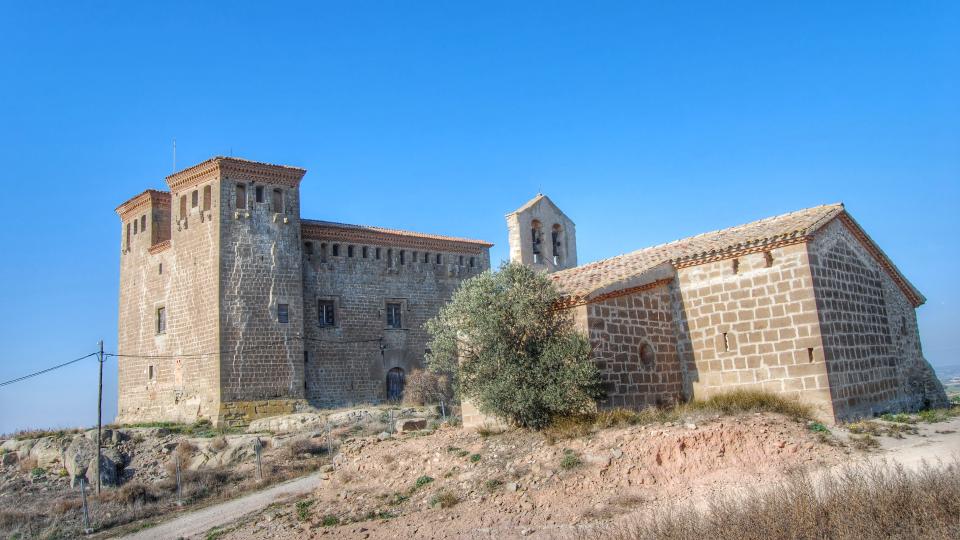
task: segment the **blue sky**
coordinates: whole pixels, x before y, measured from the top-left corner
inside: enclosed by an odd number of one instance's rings
[[[504,215],[542,189],[576,221],[581,262],[808,206],[841,201],[929,299],[919,312],[924,350],[934,365],[960,364],[957,232],[960,219],[960,4],[954,2],[326,2],[294,3],[96,2],[0,2],[0,241],[3,245],[0,379],[4,380],[91,352],[101,337],[115,351],[120,230],[114,207],[147,187],[161,188],[172,167],[171,142],[176,137],[180,167],[222,154],[305,167],[301,212],[308,217],[481,238],[495,242],[493,261],[507,256]],[[96,420],[96,362],[91,360],[0,390],[0,433],[29,426],[90,425]],[[116,411],[116,363],[106,364],[106,417]]]

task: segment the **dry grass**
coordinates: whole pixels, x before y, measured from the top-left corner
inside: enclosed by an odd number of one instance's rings
[[[221,435],[213,439],[210,443],[209,448],[214,451],[219,452],[227,448],[228,444],[227,440],[225,436]]]
[[[899,538],[952,539],[960,536],[960,464],[954,462],[938,468],[926,465],[915,472],[887,464],[848,467],[835,475],[816,480],[803,473],[792,475],[783,485],[764,491],[715,501],[705,510],[689,506],[656,513],[627,524],[581,534],[583,538],[611,540],[681,539],[685,540],[718,539],[742,540],[793,539],[866,539]]]
[[[695,420],[712,415],[730,415],[760,412],[765,412],[782,414],[795,421],[807,421],[813,419],[813,411],[809,406],[792,399],[766,392],[747,390],[737,390],[716,395],[706,400],[699,400],[666,408],[651,407],[638,411],[626,409],[616,409],[559,418],[542,431],[547,443],[552,444],[557,441],[583,437],[596,430],[635,425],[643,425],[659,423],[677,423],[687,420]]]
[[[300,459],[309,456],[317,456],[327,451],[326,447],[320,441],[307,437],[300,437],[290,441],[287,445],[288,456],[292,459]]]

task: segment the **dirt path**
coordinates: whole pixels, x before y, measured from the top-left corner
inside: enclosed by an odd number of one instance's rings
[[[164,540],[201,537],[210,529],[231,523],[251,513],[257,512],[274,503],[311,493],[317,489],[320,483],[322,474],[318,472],[298,479],[293,480],[229,501],[201,509],[178,517],[174,519],[123,537],[130,540]]]

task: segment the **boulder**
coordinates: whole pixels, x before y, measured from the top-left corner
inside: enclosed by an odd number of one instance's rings
[[[396,422],[396,431],[401,432],[417,431],[426,429],[427,425],[427,421],[424,419],[405,419]]]
[[[64,461],[63,465],[67,472],[71,480],[71,487],[75,486],[76,481],[87,474],[87,469],[92,461],[96,459],[97,451],[95,442],[89,438],[84,436],[75,436],[64,453]]]
[[[123,463],[122,456],[116,451],[110,448],[106,448],[101,450],[100,465],[100,480],[102,486],[114,486],[118,485],[122,475]],[[86,482],[92,486],[96,485],[96,454],[92,458],[88,463],[85,473]]]
[[[317,413],[296,413],[290,414],[258,419],[251,421],[246,431],[252,433],[269,431],[274,433],[295,432],[324,428],[327,419],[322,415]]]
[[[19,458],[17,452],[8,452],[1,455],[0,458],[0,464],[6,466],[15,464],[19,462]]]
[[[47,469],[51,469],[61,465],[64,449],[64,442],[51,437],[46,437],[36,441],[29,451],[29,456],[37,459],[37,466]]]

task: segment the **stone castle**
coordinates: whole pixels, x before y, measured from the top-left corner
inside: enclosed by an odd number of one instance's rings
[[[217,423],[244,424],[255,418],[300,410],[399,399],[410,371],[422,368],[428,340],[424,327],[463,280],[490,268],[489,242],[300,218],[299,186],[306,170],[219,156],[169,176],[169,192],[148,190],[117,207],[122,224],[119,318],[119,422],[212,420]],[[511,259],[549,273],[565,295],[563,304],[589,338],[609,396],[601,407],[643,407],[702,397],[730,388],[758,388],[792,396],[816,406],[823,417],[831,420],[946,403],[945,393],[921,353],[915,310],[925,300],[840,205],[817,207],[577,266],[575,224],[547,197],[540,195],[507,216]],[[465,425],[483,418],[464,404]]]

